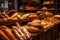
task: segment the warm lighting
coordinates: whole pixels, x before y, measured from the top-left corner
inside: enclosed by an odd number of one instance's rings
[[[12,3],[9,3],[10,6]]]

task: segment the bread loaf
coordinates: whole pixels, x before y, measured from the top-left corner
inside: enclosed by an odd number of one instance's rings
[[[32,26],[28,27],[30,26],[26,27],[25,28],[31,33],[36,33],[40,31],[40,29]]]

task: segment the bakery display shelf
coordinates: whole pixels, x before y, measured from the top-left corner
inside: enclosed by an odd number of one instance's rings
[[[36,12],[40,10],[38,10],[18,10],[21,12]]]
[[[53,11],[60,10],[60,9],[49,9],[47,10],[45,11]],[[41,11],[43,11],[42,9]]]
[[[45,10],[38,10],[18,10],[21,12],[35,12],[40,11],[44,11]],[[60,9],[49,9],[47,10],[46,9],[45,11],[54,11],[59,10],[60,10]]]
[[[21,4],[19,5],[29,5],[35,6],[39,6],[40,4],[36,2],[20,2],[22,1],[18,2]],[[34,5],[32,5],[32,4],[33,4]]]
[[[52,5],[56,5],[56,3],[52,3],[54,4],[40,4],[43,5],[49,5],[47,6]]]
[[[44,4],[36,2],[19,2],[21,6],[22,5],[26,5],[37,6],[48,5],[46,6],[53,5],[60,4],[60,3],[56,3],[50,4]]]

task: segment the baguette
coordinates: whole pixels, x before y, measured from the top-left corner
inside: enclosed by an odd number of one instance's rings
[[[25,39],[23,40],[27,40],[26,35],[24,35],[24,33],[20,30],[22,29],[16,28],[18,27],[13,28],[16,29],[20,35]]]
[[[21,35],[16,31],[18,30],[13,29],[14,36],[15,35],[18,39],[19,40],[24,40]]]
[[[5,18],[1,13],[0,16],[3,18]]]
[[[2,31],[11,39],[9,40],[17,40],[13,34],[11,29],[8,28]]]
[[[10,17],[4,12],[0,13],[6,18]]]
[[[14,14],[10,17],[13,18],[17,16],[19,14],[17,13]]]
[[[21,28],[22,32],[27,36],[27,39],[29,39],[31,35],[27,30],[26,28]]]
[[[3,25],[1,27],[0,25],[0,29],[6,29],[9,28]]]
[[[4,32],[0,30],[0,38],[3,40],[10,40],[4,33]]]

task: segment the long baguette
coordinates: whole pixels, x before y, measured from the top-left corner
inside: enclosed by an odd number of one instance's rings
[[[25,34],[21,31],[22,30],[17,27],[13,28],[16,29],[20,35],[25,39],[23,40],[27,40],[26,35],[23,35]]]
[[[15,36],[13,35],[12,30],[7,28],[8,29],[3,30],[3,31],[10,39],[11,40],[17,40]]]
[[[10,40],[4,33],[4,32],[0,30],[0,38],[3,40]]]
[[[27,39],[29,39],[31,35],[27,30],[26,28],[21,28],[22,32],[27,36]]]
[[[3,18],[5,18],[1,13],[0,16]]]
[[[18,30],[13,29],[14,36],[15,35],[18,39],[19,40],[24,40],[21,35],[16,31]]]
[[[0,29],[6,29],[9,28],[4,25],[2,25],[1,27],[0,25]]]
[[[17,13],[14,14],[10,17],[13,18],[17,16],[19,14]]]
[[[20,33],[18,34],[22,34],[20,35],[25,39],[23,40],[27,40],[26,34],[25,36],[24,33],[20,30],[22,29],[18,29],[16,30]]]
[[[4,12],[0,13],[6,18],[10,17]]]

